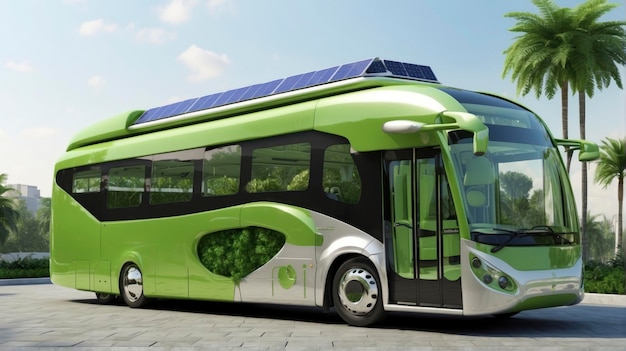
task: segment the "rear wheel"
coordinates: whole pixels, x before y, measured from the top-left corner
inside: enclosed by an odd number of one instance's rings
[[[143,279],[142,274],[138,266],[134,263],[125,264],[120,277],[120,292],[123,299],[128,306],[135,308],[141,307],[146,304],[147,300],[143,293]]]
[[[95,293],[97,301],[101,304],[109,304],[113,302],[117,299],[117,296],[112,294],[106,293],[97,292]]]
[[[337,312],[345,322],[351,325],[358,326],[367,326],[383,320],[384,312],[382,304],[382,288],[376,271],[372,264],[365,258],[354,258],[347,261],[340,266],[335,275],[333,282],[332,293],[334,306]]]

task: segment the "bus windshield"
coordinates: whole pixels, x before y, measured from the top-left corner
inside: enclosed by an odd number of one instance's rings
[[[557,149],[552,145],[545,129],[533,113],[518,106],[493,97],[487,97],[487,102],[498,101],[497,107],[481,104],[464,104],[469,111],[484,119],[490,131],[488,152],[483,156],[474,156],[472,151],[471,134],[466,132],[450,132],[450,151],[461,187],[464,208],[470,228],[472,241],[499,246],[554,245],[570,245],[579,241],[578,224],[573,195]]]

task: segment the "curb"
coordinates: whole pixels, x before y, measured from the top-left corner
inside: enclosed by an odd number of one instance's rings
[[[615,306],[622,306],[626,307],[626,295],[609,294],[605,294],[585,293],[584,300],[580,303],[585,304],[612,305]]]
[[[47,284],[51,284],[51,281],[49,277],[45,277],[43,278],[27,278],[5,279],[0,279],[0,286],[19,285],[24,285]]]

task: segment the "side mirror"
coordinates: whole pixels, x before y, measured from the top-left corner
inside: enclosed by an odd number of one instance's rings
[[[579,150],[579,154],[578,158],[580,162],[585,162],[597,160],[600,156],[599,149],[596,143],[585,140],[556,139],[555,140],[558,146],[568,147],[572,150]]]
[[[464,112],[444,111],[438,115],[453,119],[456,123],[438,123],[428,124],[407,120],[396,120],[385,122],[382,128],[386,133],[393,134],[401,134],[414,133],[424,131],[434,131],[460,129],[468,131],[473,133],[473,147],[474,155],[481,156],[485,154],[487,150],[489,135],[488,128],[474,115],[470,113]]]

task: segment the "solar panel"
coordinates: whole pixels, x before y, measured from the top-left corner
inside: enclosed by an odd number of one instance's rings
[[[389,60],[374,58],[296,75],[285,78],[208,95],[146,110],[132,125],[137,125],[177,116],[192,112],[206,110],[235,103],[297,90],[352,78],[374,76],[388,76],[412,79],[437,83],[436,77],[429,66],[425,66]]]

